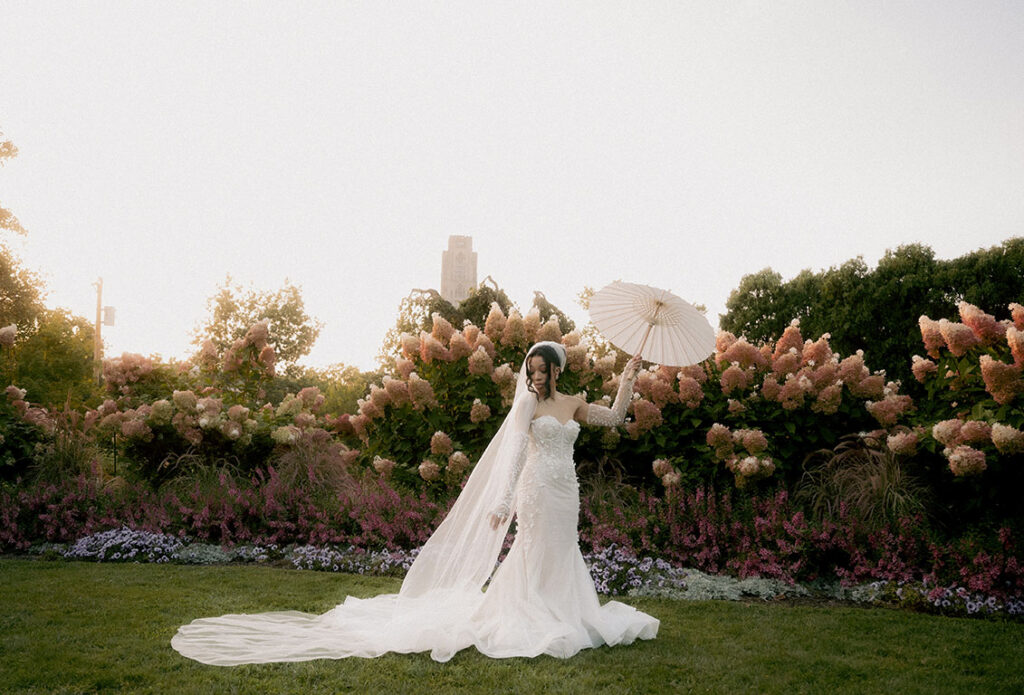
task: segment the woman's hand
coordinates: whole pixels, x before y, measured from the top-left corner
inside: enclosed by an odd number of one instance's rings
[[[507,515],[500,516],[494,512],[489,515],[489,523],[492,530],[497,530],[500,525],[506,521]]]
[[[633,379],[637,374],[639,370],[641,362],[641,357],[639,353],[630,359],[626,364],[623,370],[623,377],[629,379]]]

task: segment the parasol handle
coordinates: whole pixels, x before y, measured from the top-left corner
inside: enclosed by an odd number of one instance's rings
[[[654,325],[658,314],[664,303],[659,300],[656,304],[655,312],[648,322],[649,323],[637,354],[642,357],[642,353]]]

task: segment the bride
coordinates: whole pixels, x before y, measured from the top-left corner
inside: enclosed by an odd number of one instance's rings
[[[611,408],[558,392],[557,380],[567,361],[564,346],[547,340],[531,347],[524,361],[510,412],[480,459],[447,517],[423,546],[398,592],[365,599],[351,597],[321,616],[292,611],[198,619],[180,628],[170,644],[182,655],[212,665],[295,661],[429,651],[433,659],[446,662],[459,650],[472,646],[491,658],[546,655],[568,658],[582,649],[655,638],[660,621],[614,600],[601,605],[578,545],[579,492],[572,451],[582,423],[611,426],[623,423],[640,359],[635,356],[625,368]],[[505,560],[494,568],[512,517],[517,519],[517,534]]]

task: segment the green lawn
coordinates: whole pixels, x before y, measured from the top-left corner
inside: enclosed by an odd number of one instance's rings
[[[625,647],[588,650],[567,661],[550,658],[491,660],[466,650],[446,664],[437,664],[424,655],[391,655],[375,660],[355,659],[213,668],[180,657],[168,644],[178,626],[200,616],[287,609],[322,612],[350,594],[364,596],[397,589],[398,581],[256,566],[201,566],[105,564],[0,558],[0,693],[74,693],[113,692],[172,693],[468,693],[804,693],[1024,693],[1024,624],[948,618],[890,610],[823,604],[643,601],[630,602],[662,620],[658,639]]]

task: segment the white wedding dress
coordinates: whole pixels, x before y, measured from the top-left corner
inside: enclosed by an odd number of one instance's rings
[[[417,580],[408,576],[402,592],[361,599],[351,597],[323,615],[283,612],[202,618],[180,628],[171,645],[184,656],[209,664],[224,665],[349,657],[374,657],[387,652],[429,652],[436,661],[447,661],[459,650],[472,646],[489,657],[530,657],[545,654],[566,659],[584,648],[631,643],[636,639],[653,639],[658,632],[659,620],[614,600],[601,605],[578,545],[579,490],[573,460],[573,447],[581,427],[574,419],[564,424],[549,414],[532,419],[533,411],[528,409],[526,451],[513,477],[518,532],[506,558],[493,574],[488,586],[432,585],[425,589],[409,589]]]

